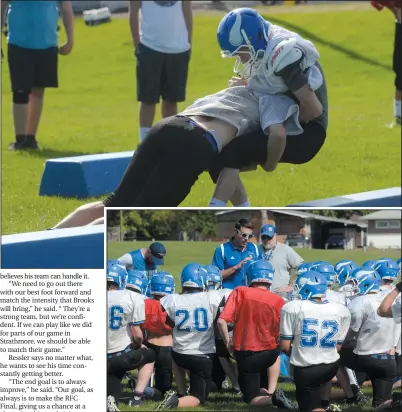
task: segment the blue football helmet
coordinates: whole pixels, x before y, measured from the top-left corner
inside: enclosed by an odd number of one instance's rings
[[[148,278],[147,276],[144,272],[137,270],[132,269],[128,271],[126,286],[124,287],[133,289],[137,291],[142,295],[146,295],[147,290],[148,286]]]
[[[315,262],[304,262],[298,266],[296,270],[296,275],[297,277],[304,273],[305,272],[309,271],[311,267]]]
[[[315,298],[321,298],[326,295],[327,285],[327,280],[325,276],[320,273],[316,271],[307,271],[297,278],[294,284],[293,291],[293,296],[295,299],[308,300]]]
[[[205,290],[205,285],[206,279],[208,274],[205,268],[201,265],[197,263],[190,263],[184,267],[181,273],[181,285],[182,287]]]
[[[335,281],[336,273],[333,266],[328,262],[323,261],[323,262],[312,263],[314,264],[310,267],[310,271],[315,271],[319,273],[320,273],[326,277],[328,286],[332,286],[332,285]]]
[[[222,276],[221,270],[217,267],[213,265],[206,265],[208,266],[204,266],[204,268],[207,272],[207,276],[205,280],[205,286],[207,290],[217,290],[222,288],[223,281]]]
[[[355,262],[351,260],[340,260],[334,265],[334,269],[336,273],[335,279],[335,283],[336,282],[342,286],[346,283],[347,276],[355,269],[359,268],[359,265]]]
[[[370,292],[380,291],[380,286],[381,278],[379,274],[374,269],[362,268],[358,268],[353,271],[350,275],[350,279],[353,284],[352,290],[351,291],[351,295],[357,295],[355,294],[364,295]]]
[[[247,281],[247,285],[250,285],[254,283],[265,283],[270,286],[272,284],[275,271],[271,263],[267,261],[263,260],[255,260],[250,263],[247,269],[246,275]]]
[[[380,276],[382,280],[394,281],[398,276],[400,269],[395,261],[391,259],[382,259],[378,261],[377,262],[374,268]]]
[[[127,276],[127,271],[125,266],[117,260],[108,260],[107,265],[107,282],[112,282],[118,285],[119,288],[124,288]]]
[[[174,277],[170,274],[166,272],[159,272],[152,276],[150,283],[150,292],[152,296],[164,296],[175,292],[175,284]]]
[[[261,62],[267,47],[270,30],[270,25],[268,21],[264,20],[260,14],[255,10],[250,8],[239,8],[231,11],[225,15],[218,25],[217,33],[217,37],[221,52],[222,57],[233,57],[237,55],[236,62],[234,68],[235,73],[243,77],[250,77],[252,74],[253,65],[256,66],[257,61]],[[239,54],[246,55],[247,61],[241,59]]]
[[[374,269],[375,265],[378,262],[375,260],[368,260],[366,261],[362,264],[361,268],[365,268],[368,269],[366,268]]]

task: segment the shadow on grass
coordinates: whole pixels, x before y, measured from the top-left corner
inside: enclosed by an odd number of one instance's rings
[[[262,16],[266,19],[272,23],[282,26],[290,30],[294,31],[313,42],[319,44],[324,45],[353,59],[360,61],[369,65],[383,69],[388,71],[392,71],[391,65],[385,64],[365,56],[359,53],[342,46],[330,41],[324,39],[305,29],[304,28],[288,22],[276,17],[272,17]]]
[[[47,160],[50,159],[69,157],[81,156],[106,153],[104,152],[98,152],[94,153],[86,152],[82,152],[70,150],[61,150],[46,148],[39,150],[26,150],[18,152],[26,156],[33,158],[43,158]]]

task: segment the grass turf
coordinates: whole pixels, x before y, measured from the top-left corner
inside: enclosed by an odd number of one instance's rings
[[[164,241],[167,251],[165,262],[163,269],[172,274],[175,278],[177,290],[180,290],[180,273],[183,266],[190,262],[198,262],[202,264],[210,264],[215,249],[220,244],[216,242],[186,242]],[[365,253],[361,250],[350,251],[334,250],[295,249],[306,261],[321,260],[326,260],[333,264],[342,259],[350,259],[355,260],[358,264],[362,264],[366,260],[373,259],[378,259],[382,257],[389,257],[397,260],[400,256],[399,252],[393,251],[378,251],[370,250]],[[205,405],[193,410],[208,411],[250,411],[255,410],[255,407],[251,407],[243,403],[239,396],[226,392],[211,393]],[[151,242],[109,242],[107,249],[107,259],[115,259],[130,251],[144,247],[148,247]],[[287,392],[295,400],[295,388],[293,384],[286,383],[282,383],[278,386]],[[145,402],[140,409],[143,410],[152,410],[156,407],[157,403],[149,402]],[[372,409],[367,405],[364,406],[354,407],[343,409],[352,412]],[[121,405],[118,407],[123,411],[131,411],[138,410],[138,408]],[[368,388],[363,391],[367,396],[371,397],[371,388]],[[341,397],[341,391],[335,388],[334,393]]]
[[[389,12],[378,13],[374,10],[358,10],[319,12],[312,6],[301,13],[270,12],[269,17],[273,22],[297,31],[314,41],[321,53],[321,62],[326,74],[329,91],[330,119],[327,141],[319,155],[309,164],[299,166],[281,165],[272,175],[262,171],[244,174],[244,181],[253,205],[270,207],[287,205],[294,202],[401,185],[400,129],[388,129],[385,125],[392,120],[393,76],[391,67],[394,23]],[[38,135],[42,150],[37,152],[9,152],[6,147],[14,139],[10,105],[12,100],[7,64],[2,69],[2,193],[3,199],[2,222],[3,234],[41,230],[53,225],[60,219],[84,202],[72,199],[38,197],[39,186],[46,158],[130,150],[135,149],[138,142],[138,106],[136,99],[135,61],[127,18],[117,18],[110,24],[93,27],[86,27],[81,19],[76,20],[75,48],[70,56],[60,58],[60,89],[46,91],[44,112]],[[187,92],[187,101],[179,105],[180,110],[199,97],[225,88],[232,73],[233,59],[221,59],[215,34],[222,12],[205,13],[197,12],[194,19],[194,37]],[[182,206],[206,206],[214,186],[205,173],[198,181]]]

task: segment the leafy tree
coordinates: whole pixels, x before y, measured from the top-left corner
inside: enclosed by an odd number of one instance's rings
[[[372,213],[372,210],[347,210],[349,209],[343,210],[324,209],[322,210],[317,210],[307,211],[316,214],[325,216],[342,219],[350,219],[353,215],[362,216]]]

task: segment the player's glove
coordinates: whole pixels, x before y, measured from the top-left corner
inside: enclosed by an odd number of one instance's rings
[[[401,294],[402,292],[402,282],[400,282],[396,284],[396,288]]]

